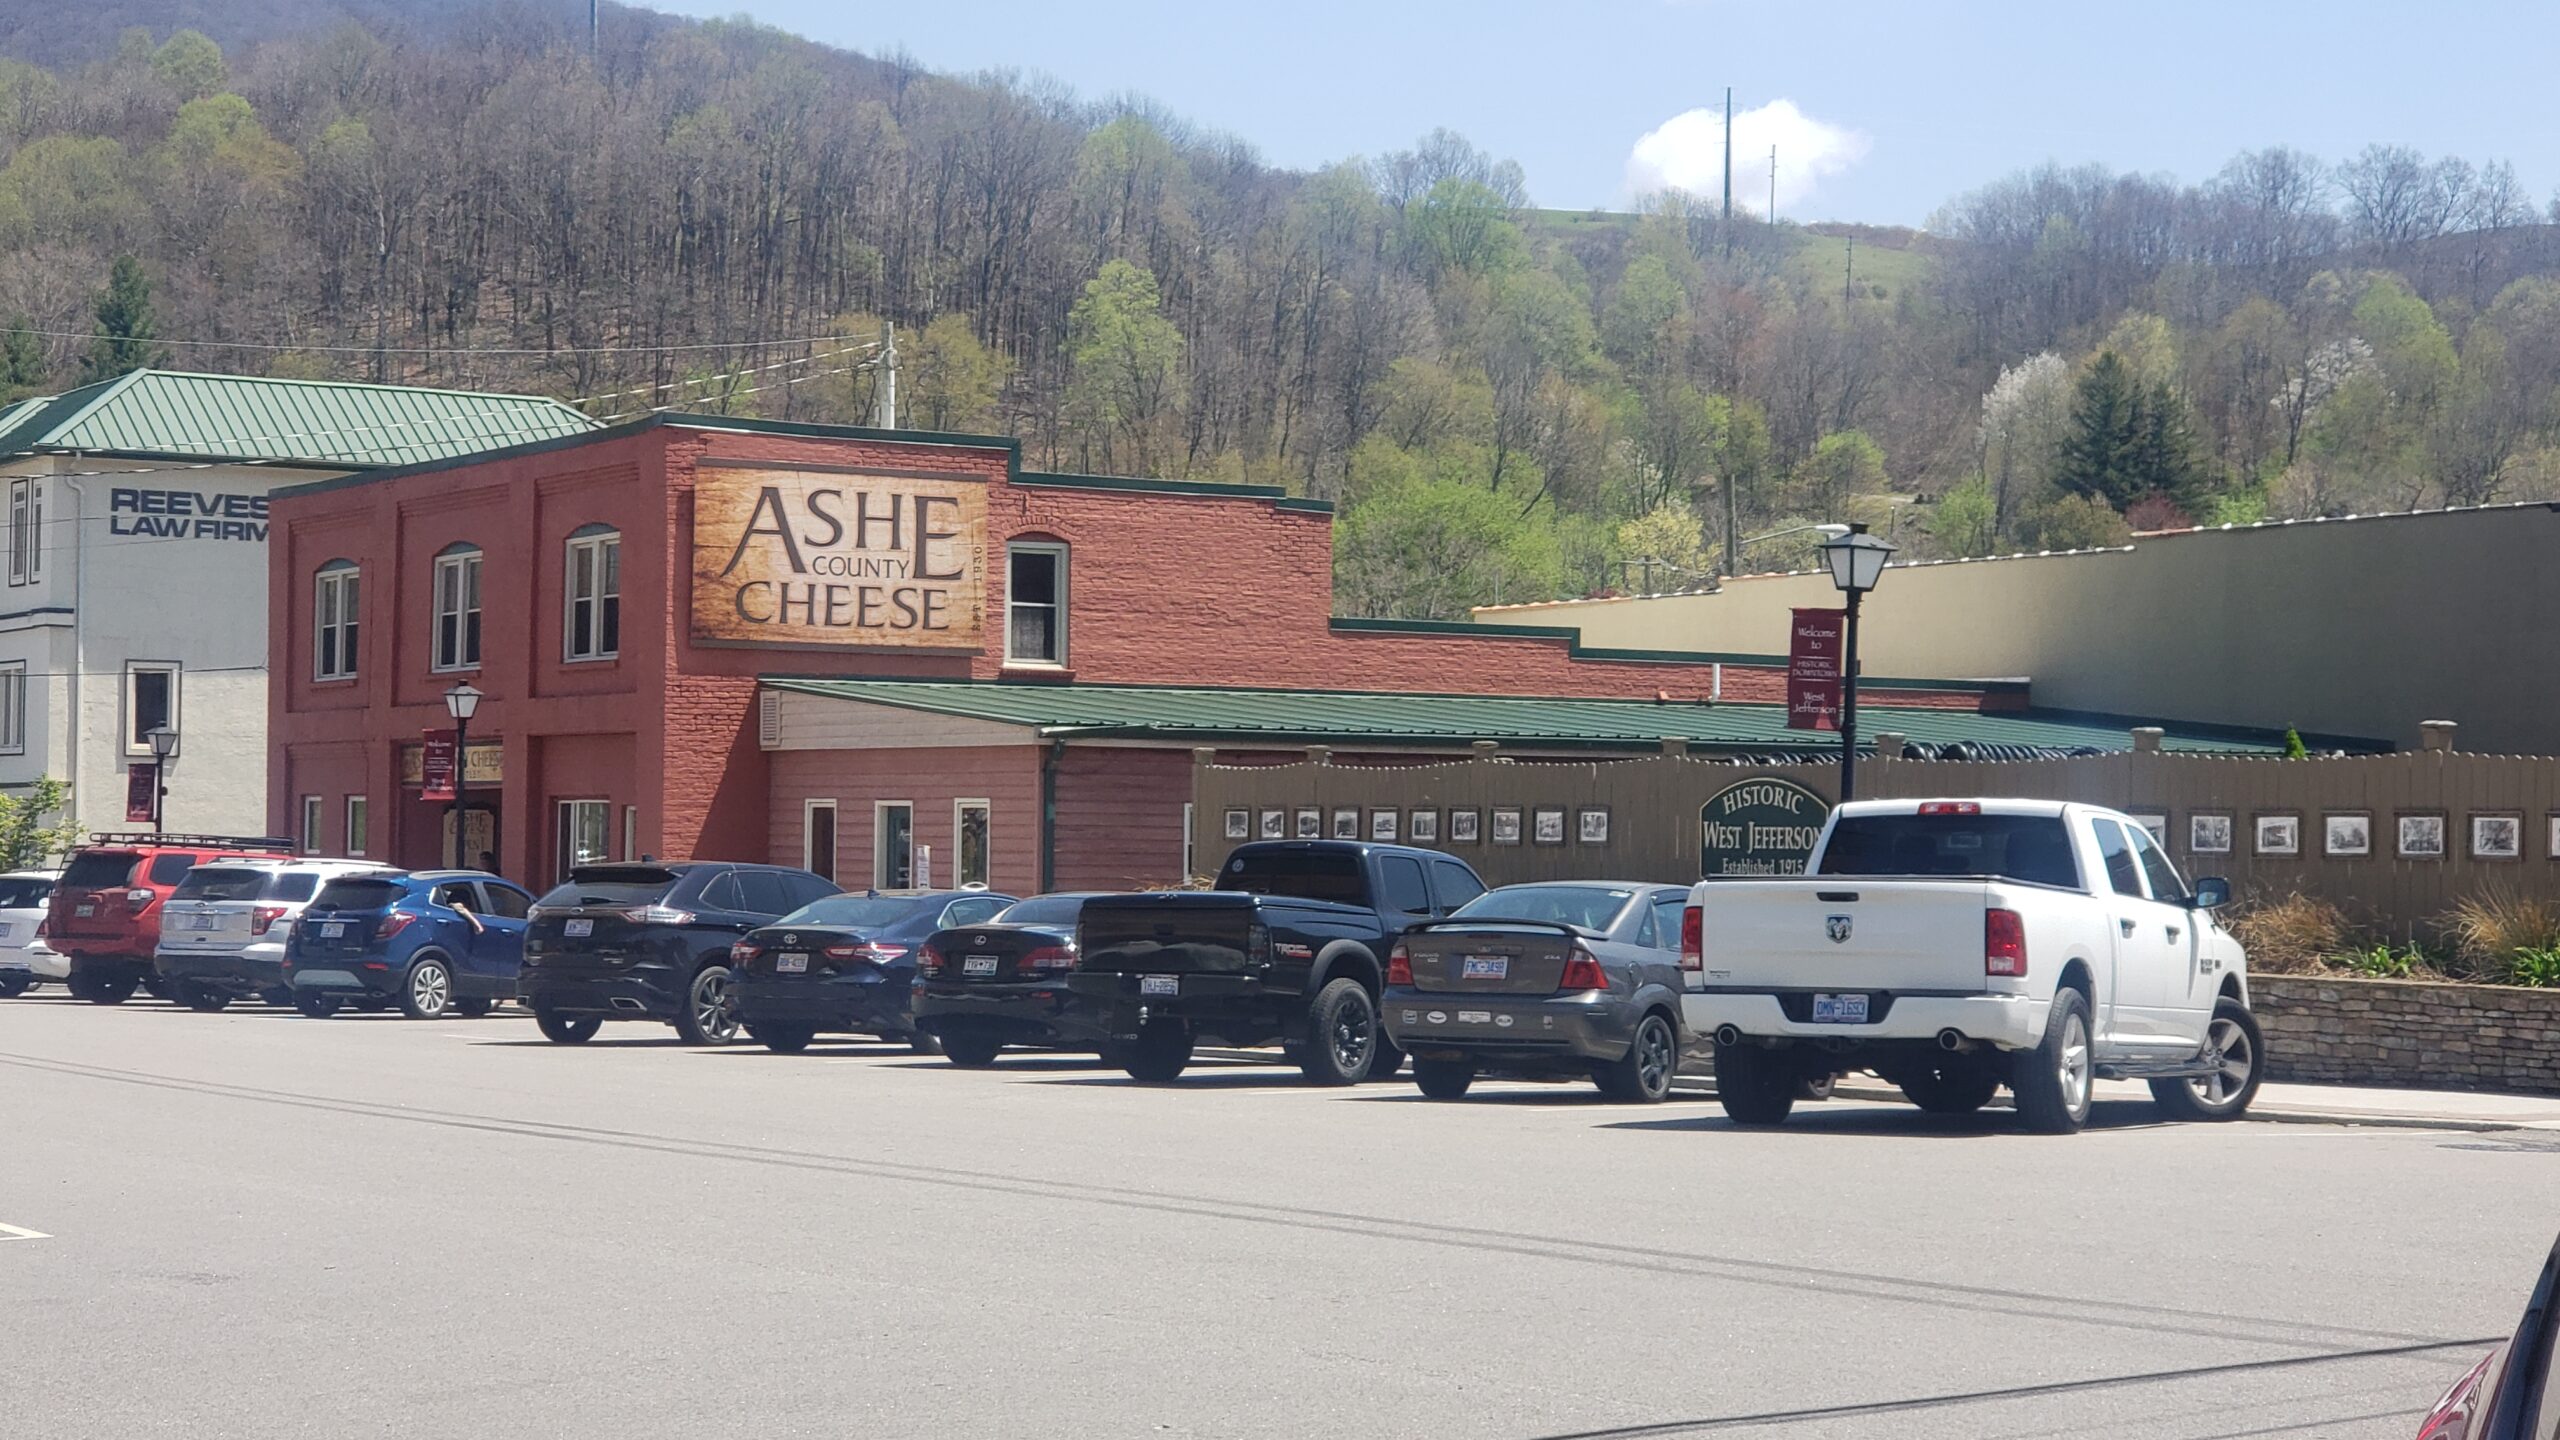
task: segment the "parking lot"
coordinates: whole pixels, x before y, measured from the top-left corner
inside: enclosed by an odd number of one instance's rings
[[[2419,1411],[2514,1319],[2553,1233],[2560,1150],[2548,1133],[2155,1124],[2147,1105],[2103,1105],[2087,1134],[2030,1138],[2002,1114],[1950,1123],[1903,1108],[1833,1101],[1777,1132],[1739,1132],[1694,1094],[1652,1108],[1603,1105],[1588,1086],[1486,1085],[1462,1104],[1425,1102],[1406,1082],[1314,1091],[1280,1066],[1209,1060],[1176,1086],[1141,1087],[1085,1061],[1030,1058],[971,1073],[885,1045],[823,1046],[801,1056],[681,1048],[663,1026],[618,1025],[584,1048],[545,1045],[521,1012],[451,1022],[81,1005],[53,991],[1,1005],[0,1388],[10,1434],[69,1436],[503,1435],[1618,1436],[1761,1432],[1813,1436],[2409,1436]]]

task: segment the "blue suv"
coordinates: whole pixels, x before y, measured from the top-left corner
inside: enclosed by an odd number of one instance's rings
[[[493,875],[468,869],[382,872],[329,880],[296,919],[284,950],[283,974],[301,1014],[324,1019],[349,1002],[373,1011],[397,1004],[410,1018],[433,1019],[452,1011],[478,1018],[515,993],[528,914],[534,901],[529,892]]]

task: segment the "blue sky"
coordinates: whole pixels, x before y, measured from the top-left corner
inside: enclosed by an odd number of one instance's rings
[[[955,0],[875,7],[834,0],[653,0],[657,7],[694,15],[739,13],[829,43],[875,52],[901,46],[935,70],[1007,68],[1056,76],[1087,98],[1140,92],[1200,124],[1244,137],[1271,162],[1298,168],[1396,149],[1443,125],[1524,166],[1533,198],[1546,206],[1623,208],[1634,184],[1710,175],[1721,133],[1706,116],[1670,123],[1736,89],[1736,202],[1768,203],[1768,143],[1778,142],[1781,212],[1797,218],[1919,224],[1941,200],[2046,158],[2203,178],[2240,150],[2284,142],[2336,160],[2375,140],[2515,165],[2529,194],[2546,204],[2560,180],[2560,126],[2551,122],[2549,65],[2560,52],[2560,5],[2504,0],[2446,0],[2434,5],[2259,0],[2006,3],[1718,0],[1304,0],[1245,6],[1145,0]]]

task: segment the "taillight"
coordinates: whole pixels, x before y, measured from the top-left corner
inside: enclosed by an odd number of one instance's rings
[[[133,888],[125,893],[124,898],[133,911],[138,913],[149,905],[155,897],[155,892],[147,888]]]
[[[252,908],[253,933],[263,934],[286,915],[288,907],[280,905],[257,905]]]
[[[1693,903],[1684,908],[1681,922],[1680,943],[1680,968],[1685,971],[1703,971],[1702,949],[1703,929],[1701,907]]]
[[[828,959],[839,961],[865,961],[884,966],[904,957],[910,952],[907,946],[874,941],[851,944],[826,946],[823,952]]]
[[[1397,941],[1391,949],[1387,965],[1387,985],[1410,987],[1414,984],[1408,947],[1401,941]]]
[[[743,964],[754,959],[762,953],[762,947],[748,940],[734,942],[730,949],[730,957],[733,964]]]
[[[695,913],[653,904],[621,910],[618,915],[625,921],[636,924],[692,925],[696,919]]]
[[[392,938],[409,926],[417,918],[409,913],[394,911],[384,916],[377,924],[374,931],[374,938],[379,940]]]
[[[1595,956],[1589,951],[1577,945],[1570,953],[1558,981],[1557,988],[1560,992],[1602,990],[1608,988],[1608,981]]]
[[[2028,960],[2023,920],[2020,912],[2004,909],[1990,909],[1985,912],[1985,974],[1989,976],[2022,977],[2028,975]]]
[[[929,944],[924,944],[917,949],[919,973],[930,975],[939,975],[945,967],[945,959],[939,951]]]
[[[1921,803],[1917,812],[1920,816],[1977,816],[1981,814],[1981,805],[1974,801],[1933,801]]]
[[[1256,921],[1248,926],[1247,959],[1250,964],[1260,967],[1270,966],[1273,957],[1270,934],[1268,926]]]
[[[1036,948],[1027,953],[1017,965],[1017,973],[1037,974],[1072,971],[1077,967],[1077,957],[1073,950],[1063,946],[1050,945]]]

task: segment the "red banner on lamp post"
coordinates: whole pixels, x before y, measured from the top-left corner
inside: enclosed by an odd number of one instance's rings
[[[157,767],[151,763],[129,764],[126,819],[130,823],[151,823],[155,817]]]
[[[1791,612],[1787,728],[1825,730],[1838,730],[1843,665],[1843,628],[1845,611],[1799,607]]]
[[[450,801],[454,799],[458,757],[455,730],[445,729],[424,731],[421,760],[422,799],[428,801]]]

